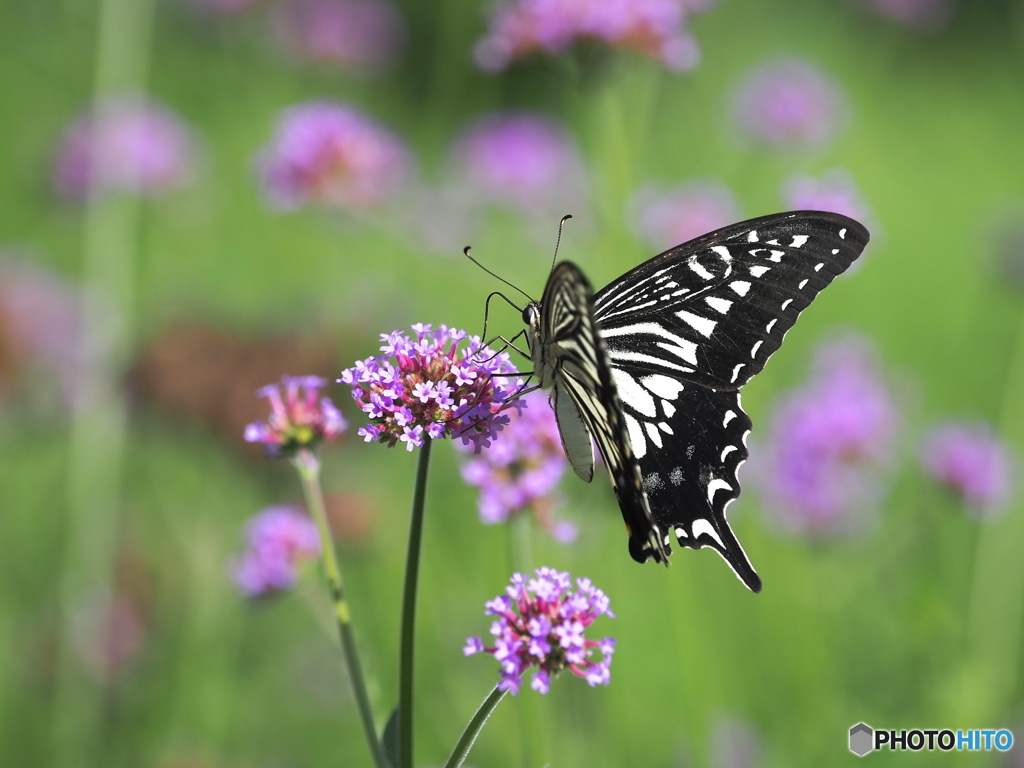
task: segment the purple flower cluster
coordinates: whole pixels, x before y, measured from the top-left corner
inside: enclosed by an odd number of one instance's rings
[[[1012,482],[1012,463],[1007,446],[995,436],[990,425],[983,422],[951,422],[936,427],[927,435],[922,452],[922,462],[928,474],[957,493],[978,514],[1001,512],[1010,497]]]
[[[426,438],[440,439],[450,434],[479,450],[486,446],[509,421],[509,415],[502,413],[508,400],[523,384],[515,374],[515,369],[506,353],[495,354],[481,343],[480,338],[443,325],[435,331],[431,325],[414,324],[415,339],[398,331],[381,335],[383,355],[368,358],[343,371],[339,381],[352,387],[352,396],[371,421],[357,432],[368,442],[376,440],[392,447],[403,441],[409,451],[424,444]]]
[[[665,189],[650,185],[641,188],[634,197],[634,205],[640,233],[655,249],[663,250],[735,222],[739,217],[739,209],[735,196],[724,184],[716,181],[697,180]]]
[[[553,55],[565,52],[578,40],[591,39],[619,48],[636,51],[661,62],[671,71],[688,71],[699,63],[700,55],[696,42],[686,27],[689,14],[706,9],[710,3],[706,0],[685,3],[678,0],[507,0],[495,8],[490,19],[488,34],[476,44],[475,59],[483,70],[493,72],[505,69],[515,60],[535,52]]]
[[[535,570],[536,577],[528,580],[520,573],[514,574],[506,593],[485,604],[486,614],[496,616],[490,630],[495,639],[492,647],[485,646],[480,637],[469,637],[463,651],[467,656],[482,652],[493,654],[502,667],[499,688],[517,694],[522,684],[522,674],[531,667],[538,667],[531,680],[531,687],[543,694],[548,692],[552,678],[567,669],[593,686],[610,683],[610,666],[615,646],[615,639],[587,640],[584,632],[602,613],[613,618],[607,595],[585,578],[576,579],[577,590],[573,591],[570,574],[546,567]],[[592,659],[595,649],[600,650],[603,657],[598,661]]]
[[[865,6],[874,13],[920,32],[934,32],[944,27],[953,14],[954,6],[952,0],[864,0]]]
[[[68,198],[86,198],[93,188],[103,192],[123,192],[147,195],[154,195],[181,187],[194,176],[196,161],[194,145],[190,131],[172,111],[153,100],[130,98],[111,98],[97,103],[92,110],[74,122],[62,138],[55,159],[53,179],[57,193]]]
[[[297,58],[330,63],[363,72],[371,72],[387,65],[395,58],[404,36],[403,20],[395,5],[385,0],[290,0],[275,7],[274,25],[276,34],[288,50]]]
[[[819,348],[814,372],[807,384],[785,396],[773,417],[768,440],[752,463],[769,511],[781,526],[790,531],[817,534],[849,532],[856,529],[882,493],[881,470],[890,459],[898,423],[898,413],[893,398],[877,368],[871,348],[865,339],[853,337]]]
[[[826,172],[819,178],[799,174],[790,177],[783,185],[783,195],[789,208],[795,210],[815,210],[835,212],[865,223],[874,217],[861,196],[852,177],[847,171],[840,169],[833,169]]]
[[[257,391],[258,396],[269,398],[271,412],[266,422],[251,423],[245,429],[244,438],[247,442],[262,443],[270,456],[291,456],[298,450],[306,448],[313,449],[325,442],[331,441],[347,428],[347,422],[329,398],[319,396],[319,390],[327,384],[327,380],[313,376],[299,377],[284,377],[280,385],[268,385]]]
[[[583,167],[576,145],[564,127],[547,117],[529,112],[500,112],[485,116],[464,130],[453,146],[453,164],[478,201],[509,204],[531,213],[548,215],[559,206],[578,205],[585,186]]]
[[[413,161],[403,142],[392,132],[357,110],[344,104],[324,101],[307,103],[288,108],[280,118],[272,142],[258,157],[258,167],[266,193],[271,202],[282,209],[294,209],[307,204],[323,204],[347,210],[362,211],[379,207],[402,189],[412,173]]]
[[[542,527],[557,540],[567,543],[576,539],[577,527],[569,522],[552,520],[555,505],[552,494],[568,467],[554,414],[545,394],[535,393],[522,398],[522,410],[509,412],[510,419],[500,439],[468,460],[462,467],[462,477],[469,484],[480,489],[478,507],[481,521],[488,525],[506,522],[511,516],[532,510]]]
[[[89,358],[91,345],[84,343],[82,328],[82,307],[87,299],[77,287],[65,281],[60,275],[44,270],[21,257],[0,253],[0,401],[21,388],[31,397],[40,397],[48,412],[54,411],[52,399],[70,407],[80,393],[80,375]]]
[[[276,506],[267,508],[256,515],[246,525],[246,550],[234,564],[233,577],[240,590],[248,597],[256,597],[290,588],[296,582],[298,565],[304,561],[314,559],[321,554],[321,543],[316,524],[300,509],[288,506]]]
[[[755,142],[774,147],[792,147],[821,146],[831,140],[845,121],[846,104],[836,85],[820,71],[807,62],[796,59],[784,59],[763,65],[751,72],[736,92],[733,102],[733,112],[736,123],[743,133]]]

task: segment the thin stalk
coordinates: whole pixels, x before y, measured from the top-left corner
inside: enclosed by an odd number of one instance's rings
[[[136,195],[112,196],[95,182],[89,188],[82,238],[80,277],[82,284],[79,350],[86,352],[77,383],[69,430],[66,517],[57,596],[60,622],[53,695],[51,699],[46,764],[74,767],[107,764],[104,697],[108,688],[85,675],[75,654],[75,609],[85,592],[110,596],[114,575],[128,417],[122,390],[122,379],[131,346],[136,286],[135,281],[141,202]],[[92,4],[97,10],[95,60],[92,77],[94,110],[101,121],[109,108],[105,96],[134,96],[145,90],[151,52],[152,0],[101,0]]]
[[[373,714],[360,662],[348,603],[345,595],[342,577],[326,515],[322,490],[319,479],[319,460],[310,450],[299,450],[293,462],[299,474],[308,508],[317,524],[322,544],[322,562],[334,608],[346,671],[353,689],[365,736],[377,768],[388,768],[388,763],[378,737]]]
[[[1016,687],[1020,670],[1019,652],[1024,616],[1021,603],[1024,598],[1024,560],[1019,555],[1019,543],[1024,535],[1024,510],[1016,499],[1002,518],[981,523],[975,554],[974,569],[966,619],[968,648],[975,668],[971,674],[972,680],[986,682],[979,688],[985,692],[985,717],[1001,714]],[[1024,391],[1024,314],[1019,318],[997,419],[997,431],[1007,438],[1021,434],[1024,423],[1024,410],[1020,403],[1020,392]]]
[[[419,452],[412,507],[402,607],[399,670],[399,700],[398,707],[399,729],[399,768],[413,768],[413,693],[415,629],[416,607],[425,500],[432,440],[427,438]]]
[[[443,768],[460,768],[486,722],[507,691],[502,690],[496,685],[474,715],[467,726]]]

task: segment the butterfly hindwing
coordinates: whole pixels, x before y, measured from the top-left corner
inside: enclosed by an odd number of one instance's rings
[[[737,471],[748,456],[746,441],[752,423],[740,404],[740,392],[713,390],[658,374],[645,374],[634,377],[621,369],[613,369],[634,454],[641,468],[644,488],[654,520],[663,534],[673,536],[681,546],[693,548],[712,547],[722,556],[741,580],[754,592],[760,591],[761,582],[732,531],[725,515],[726,507],[741,494]]]

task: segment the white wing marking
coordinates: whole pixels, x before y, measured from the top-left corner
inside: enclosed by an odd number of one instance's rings
[[[751,287],[750,283],[746,281],[734,281],[730,284],[730,288],[736,293],[741,296],[745,296]]]
[[[657,408],[653,396],[630,375],[621,369],[612,368],[612,375],[619,395],[622,401],[627,404],[646,417],[653,418],[657,416]]]
[[[651,375],[645,377],[640,380],[645,387],[659,397],[668,400],[674,400],[683,389],[684,385],[680,382],[670,377],[662,375]]]
[[[680,310],[675,313],[677,317],[685,322],[702,335],[708,338],[712,335],[717,324],[716,321],[711,320],[692,313],[685,310]]]
[[[663,443],[662,436],[657,427],[653,422],[645,422],[644,427],[650,439],[659,449],[663,447]]]
[[[714,278],[713,274],[703,267],[695,257],[689,260],[688,265],[691,271],[692,271],[705,280],[710,280]]]
[[[647,444],[640,424],[635,418],[628,414],[625,414],[625,420],[630,437],[630,441],[634,454],[637,459],[641,459],[647,454]]]
[[[694,521],[691,526],[694,538],[699,538],[702,534],[706,534],[716,541],[720,547],[724,547],[723,543],[711,524],[705,518],[701,518]]]
[[[706,303],[721,314],[726,314],[732,306],[733,302],[724,298],[712,296],[709,296],[704,299]]]

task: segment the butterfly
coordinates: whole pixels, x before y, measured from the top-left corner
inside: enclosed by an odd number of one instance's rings
[[[749,589],[759,593],[762,583],[726,519],[726,507],[741,494],[737,472],[748,456],[746,441],[753,424],[741,406],[740,391],[775,352],[803,309],[862,253],[870,234],[856,221],[835,213],[800,211],[765,216],[728,226],[677,246],[632,269],[595,294],[579,267],[565,260],[553,268],[540,301],[531,301],[523,312],[530,355],[540,388],[549,390],[566,455],[578,476],[589,483],[593,479],[596,444],[608,469],[629,536],[629,552],[636,561],[669,562],[671,534],[682,547],[715,549]]]

